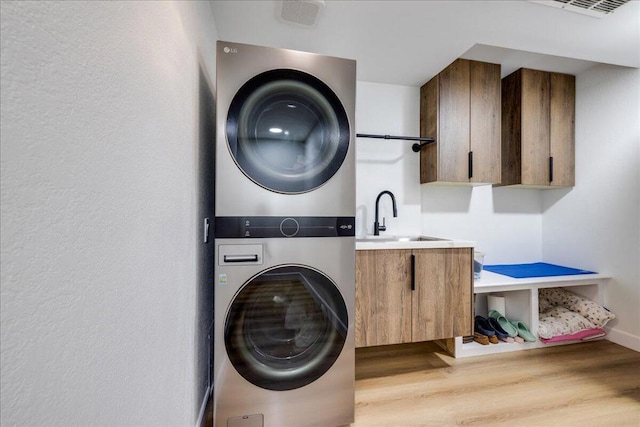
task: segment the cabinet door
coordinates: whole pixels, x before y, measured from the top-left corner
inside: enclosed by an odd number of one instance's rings
[[[536,70],[522,69],[522,115],[521,119],[522,127],[521,153],[522,157],[522,185],[549,185],[549,152],[550,82],[549,73]]]
[[[420,159],[421,183],[438,182],[461,183],[500,183],[501,155],[500,140],[501,108],[500,65],[485,63],[463,59],[458,59],[421,87],[420,108],[420,136],[425,137],[436,137],[436,142],[422,149]]]
[[[575,185],[575,76],[527,69],[521,69],[502,79],[502,185],[521,185],[536,188],[563,187]]]
[[[455,248],[453,249],[436,249],[414,250],[415,262],[415,287],[412,300],[412,338],[414,342],[448,338],[472,334],[472,248]]]
[[[370,251],[356,251],[356,347],[404,343],[411,342],[411,250],[370,250]]]
[[[438,125],[439,142],[438,149],[439,162],[438,180],[446,182],[469,182],[469,177],[467,164],[470,142],[470,110],[469,106],[470,92],[470,60],[458,59],[440,73],[439,82],[439,107],[438,112],[439,116]]]
[[[557,73],[550,73],[550,155],[553,161],[552,179],[549,185],[563,187],[575,185],[575,76]]]
[[[502,89],[501,102],[502,113],[501,116],[501,172],[503,185],[513,185],[522,183],[522,167],[521,144],[522,128],[521,124],[522,120],[522,80],[521,78],[522,70],[518,70],[502,79],[501,85]]]
[[[471,154],[469,180],[475,183],[501,183],[501,65],[474,61],[470,61],[470,148]]]
[[[420,152],[420,183],[424,183],[433,182],[438,180],[438,147],[440,143],[440,137],[438,133],[438,98],[439,76],[435,76],[431,80],[421,87],[420,98],[420,137],[435,137],[436,141],[423,147]]]

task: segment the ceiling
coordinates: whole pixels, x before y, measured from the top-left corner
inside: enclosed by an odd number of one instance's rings
[[[276,10],[281,1],[262,0],[254,1],[222,1],[212,0],[211,4],[219,39],[229,41],[300,50],[357,60],[357,80],[412,86],[421,86],[458,57],[503,64],[503,76],[522,66],[531,68],[577,74],[599,63],[640,68],[640,0],[632,0],[604,18],[596,18],[523,0],[391,1],[327,0],[315,24],[310,27],[284,22],[277,18]]]

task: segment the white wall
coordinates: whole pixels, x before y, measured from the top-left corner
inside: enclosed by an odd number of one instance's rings
[[[396,198],[398,217],[394,218],[392,214],[392,204],[389,196],[381,197],[379,215],[382,224],[382,216],[386,218],[387,231],[383,234],[396,235],[420,234],[419,158],[411,149],[412,143],[408,141],[358,138],[356,144],[356,235],[372,234],[375,215],[375,199],[382,190],[390,190]],[[419,136],[419,130],[419,89],[412,87],[364,82],[357,82],[356,109],[356,133],[404,136]]]
[[[481,187],[463,187],[419,185],[419,155],[411,150],[412,142],[358,138],[357,143],[357,234],[372,234],[373,228],[376,195],[382,190],[388,189],[394,193],[398,202],[398,219],[391,216],[391,204],[387,196],[381,199],[380,214],[386,217],[388,229],[382,234],[395,235],[420,234],[477,241],[477,249],[486,253],[485,263],[535,262],[541,260],[541,191],[503,188]],[[358,82],[356,110],[357,132],[384,135],[419,136],[419,88],[363,82]]]
[[[212,19],[207,20],[208,4],[180,2],[1,2],[2,81],[1,120],[1,419],[1,425],[163,425],[180,426],[195,425],[203,397],[196,386],[196,305],[196,238],[201,232],[196,219],[198,57],[213,71],[211,54],[198,54],[197,44],[213,44],[216,37]]]
[[[576,76],[576,187],[570,191],[544,193],[543,198],[543,260],[599,271],[613,276],[605,291],[605,303],[618,317],[609,324],[613,329],[609,336],[611,340],[640,351],[640,250],[640,70],[601,65]]]

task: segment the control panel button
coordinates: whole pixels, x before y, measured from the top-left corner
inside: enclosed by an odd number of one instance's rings
[[[280,230],[283,236],[290,237],[295,236],[298,232],[300,228],[299,224],[297,220],[293,218],[285,218],[280,224]]]

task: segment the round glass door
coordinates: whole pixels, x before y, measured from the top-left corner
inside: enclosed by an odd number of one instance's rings
[[[272,191],[282,193],[304,193],[319,187],[331,178],[339,169],[347,154],[350,138],[350,130],[346,113],[335,93],[325,83],[310,75],[296,70],[278,69],[257,75],[242,86],[233,99],[228,112],[226,133],[230,151],[236,163],[246,176],[259,185]]]
[[[225,324],[225,344],[228,357],[240,375],[253,384],[266,389],[279,391],[295,389],[311,383],[323,375],[335,362],[342,350],[347,336],[348,315],[346,305],[335,284],[326,275],[307,267],[290,265],[271,269],[261,273],[245,284],[235,297],[228,312]]]

